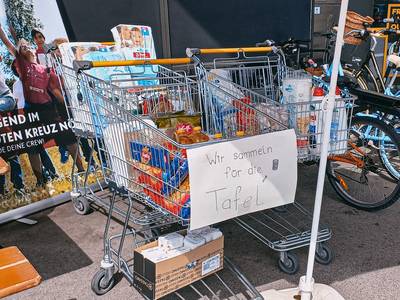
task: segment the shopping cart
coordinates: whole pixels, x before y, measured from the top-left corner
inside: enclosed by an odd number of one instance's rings
[[[233,93],[253,107],[275,118],[290,128],[294,128],[296,132],[298,149],[298,162],[308,164],[318,161],[321,147],[323,122],[323,101],[281,102],[285,81],[304,79],[311,82],[311,76],[303,71],[294,70],[285,66],[285,59],[283,53],[277,47],[261,47],[259,48],[187,49],[187,55],[193,59],[195,67],[195,72],[198,78],[216,84],[223,90],[229,93]],[[296,202],[289,205],[240,217],[232,220],[238,225],[271,249],[280,253],[278,265],[283,272],[290,274],[296,273],[300,267],[297,256],[290,251],[309,245],[311,236],[312,214],[300,203]],[[339,154],[347,151],[347,140],[354,100],[353,96],[343,92],[336,100],[335,108],[336,116],[341,123],[336,130],[334,142],[330,143],[330,153]],[[319,228],[316,261],[321,264],[327,265],[332,261],[333,252],[326,242],[331,238],[332,232],[328,226],[320,224]],[[328,86],[316,78],[312,78],[314,86],[322,86],[326,90]],[[202,55],[214,55],[212,62],[206,62],[202,61]],[[220,54],[229,54],[234,56],[229,57],[214,57]],[[314,131],[309,130],[310,126],[314,126]],[[302,121],[306,121],[305,125],[301,125]]]
[[[105,164],[106,160],[102,138],[96,140],[96,134],[101,134],[98,124],[93,124],[93,119],[95,116],[94,108],[89,101],[84,101],[84,98],[88,99],[88,92],[80,89],[80,82],[75,71],[70,67],[63,65],[56,57],[52,61],[53,67],[58,75],[63,88],[68,113],[70,119],[74,125],[72,129],[77,137],[78,141],[89,143],[91,150],[90,157],[88,161],[88,168],[83,172],[76,172],[74,168],[72,170],[72,190],[71,195],[74,206],[76,212],[83,215],[90,212],[92,204],[108,209],[110,204],[108,192],[105,189],[106,185],[101,173],[95,171],[92,166],[98,163]],[[140,78],[140,67],[135,74],[129,73],[125,74],[111,75],[109,80],[102,80],[93,76],[91,78],[90,84],[92,89],[109,93],[119,99],[119,104],[125,108],[130,110],[136,114],[141,114],[144,112],[138,110],[138,100],[129,99],[128,89],[118,89],[114,84],[116,79],[125,78],[134,76]],[[161,66],[157,68],[158,80],[166,81],[181,75]],[[124,215],[125,208],[113,207],[116,214]],[[95,183],[89,184],[88,180],[91,175],[95,178]],[[94,149],[97,153],[97,162],[95,162]],[[139,79],[135,82],[140,86],[142,80]],[[122,85],[125,83],[120,80],[118,84]]]
[[[87,166],[85,170],[80,172],[75,169],[75,162],[71,170],[71,179],[72,189],[70,193],[75,210],[78,214],[85,215],[91,211],[90,203],[96,201],[105,205],[109,205],[109,201],[106,201],[107,197],[94,198],[96,191],[104,191],[104,183],[98,170],[95,169],[96,164],[93,151],[97,146],[94,139],[94,133],[89,106],[78,98],[77,91],[78,84],[75,71],[70,67],[63,64],[60,57],[56,53],[57,48],[50,45],[45,50],[47,51],[46,60],[46,65],[53,70],[58,77],[60,85],[64,98],[69,121],[73,124],[72,130],[76,136],[78,144],[82,145],[86,142],[86,149],[89,149],[90,153],[85,153],[87,162]],[[76,161],[77,157],[72,158]]]
[[[142,67],[149,67],[149,64],[158,64],[154,69],[157,73],[157,77],[134,77],[130,79],[111,78],[108,82],[95,78],[84,71],[92,68],[116,65],[142,65],[145,61],[105,62],[75,62],[77,86],[80,101],[88,104],[91,120],[91,127],[99,149],[105,156],[101,160],[102,172],[105,183],[112,192],[104,238],[104,257],[100,270],[92,279],[92,288],[98,294],[105,294],[114,284],[113,274],[115,267],[126,276],[129,282],[133,283],[132,247],[124,251],[125,239],[133,239],[134,247],[152,240],[165,229],[175,225],[188,226],[190,222],[190,194],[188,182],[188,162],[186,156],[186,149],[240,138],[236,115],[249,116],[258,122],[249,123],[247,130],[253,135],[286,129],[279,121],[247,105],[237,107],[233,105],[238,99],[209,82],[203,81],[195,81],[183,73],[175,72],[161,66],[160,64],[191,62],[187,58],[172,60],[152,60]],[[179,144],[172,137],[170,132],[157,128],[155,121],[159,125],[166,120],[167,115],[178,115],[183,111],[183,117],[201,125],[202,131],[198,137],[203,142],[195,144],[184,144],[182,139]],[[152,218],[153,222],[141,229],[130,228],[132,210],[135,205],[160,213],[159,218]],[[126,207],[124,215],[122,232],[114,235],[110,235],[110,223],[117,197],[125,199]],[[250,299],[257,299],[259,295],[248,283],[244,276],[233,269],[234,273],[249,291]],[[231,296],[237,294],[219,274],[214,275]],[[204,280],[200,282],[214,298],[219,294]],[[217,94],[220,102],[224,104],[224,111],[216,111],[213,100]],[[193,284],[190,289],[200,295],[199,289]],[[147,216],[146,210],[136,209]]]

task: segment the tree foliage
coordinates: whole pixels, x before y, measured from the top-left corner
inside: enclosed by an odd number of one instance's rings
[[[3,24],[4,28],[12,42],[17,43],[19,39],[23,38],[28,41],[32,42],[31,33],[32,28],[43,28],[43,27],[39,19],[36,18],[34,14],[34,9],[33,0],[3,0],[8,24],[6,24],[10,26],[14,29],[17,40],[16,42],[5,24]],[[10,69],[10,66],[13,59],[4,46],[1,54],[4,62],[3,69],[7,75],[11,76],[12,73]]]

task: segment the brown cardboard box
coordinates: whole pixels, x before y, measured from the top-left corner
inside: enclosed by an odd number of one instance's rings
[[[8,247],[0,250],[0,298],[13,294],[18,292],[35,286],[39,284],[41,280],[41,277],[34,268],[20,251],[17,247]]]
[[[218,239],[192,250],[184,254],[156,263],[144,258],[141,252],[146,249],[152,248],[158,245],[157,241],[145,245],[136,249],[134,253],[134,285],[137,290],[150,299],[158,299],[192,283],[218,271],[223,268],[223,256],[224,238],[223,236]]]

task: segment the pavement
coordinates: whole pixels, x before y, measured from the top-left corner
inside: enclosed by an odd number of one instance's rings
[[[70,202],[60,206],[37,213],[29,218],[39,221],[36,225],[30,226],[16,222],[0,225],[0,246],[18,246],[36,268],[43,278],[43,282],[38,286],[11,296],[6,299],[144,299],[128,283],[123,277],[107,295],[98,298],[91,290],[90,281],[97,270],[102,256],[105,216],[100,210],[85,216],[76,215]],[[345,298],[350,300],[367,299],[391,300],[400,298],[400,239],[399,235],[400,213],[400,202],[382,211],[370,213],[356,210],[340,202],[333,190],[327,182],[325,189],[322,212],[322,219],[334,232],[329,244],[335,253],[334,261],[328,266],[315,264],[314,278],[316,282],[331,285]],[[227,223],[222,226],[225,234],[225,253],[260,291],[268,289],[281,289],[295,287],[298,283],[300,276],[306,274],[307,248],[295,250],[300,260],[300,271],[294,275],[286,275],[277,268],[277,254],[232,223]],[[296,200],[311,209],[314,197],[317,170],[316,166],[300,167],[298,189]],[[112,222],[112,230],[117,232],[119,227],[118,223]]]

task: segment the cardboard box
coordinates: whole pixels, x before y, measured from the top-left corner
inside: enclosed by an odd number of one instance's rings
[[[13,294],[18,292],[35,286],[39,284],[41,280],[41,277],[34,268],[20,251],[17,247],[8,247],[0,250],[0,298]]]
[[[134,252],[134,285],[137,290],[145,296],[153,300],[160,298],[192,283],[218,271],[223,268],[223,258],[224,238],[223,236],[197,248],[178,256],[155,263],[143,257],[141,253],[144,250],[159,246],[157,241],[138,247]]]

